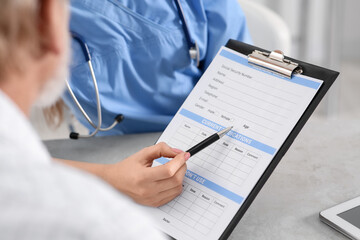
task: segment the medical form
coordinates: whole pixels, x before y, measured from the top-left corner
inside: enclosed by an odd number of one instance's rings
[[[246,56],[223,46],[208,68],[166,129],[158,141],[167,143],[172,147],[176,147],[185,151],[212,134],[226,127],[233,126],[233,128],[226,136],[189,159],[187,163],[188,168],[184,180],[182,194],[167,204],[157,208],[146,208],[160,229],[176,239],[218,239],[224,231],[272,160],[310,103],[324,81],[301,75],[295,75],[290,79],[257,68],[249,64]],[[162,158],[155,160],[154,165],[165,164],[169,159]]]

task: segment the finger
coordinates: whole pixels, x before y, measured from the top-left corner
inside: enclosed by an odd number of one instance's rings
[[[147,162],[151,162],[155,159],[162,157],[166,157],[171,158],[175,157],[181,150],[171,148],[170,146],[163,142],[158,143],[158,144],[148,147],[145,148],[139,152],[138,151],[139,159],[140,159],[147,163]]]
[[[157,188],[159,192],[165,191],[173,188],[182,184],[186,171],[187,167],[186,164],[183,164],[181,168],[176,172],[174,176],[170,178],[157,181],[157,183],[156,188]]]
[[[168,162],[166,164],[154,167],[148,169],[147,173],[151,179],[155,180],[159,180],[166,179],[173,177],[177,172],[185,163],[189,158],[191,154],[183,152],[179,154],[174,158]]]

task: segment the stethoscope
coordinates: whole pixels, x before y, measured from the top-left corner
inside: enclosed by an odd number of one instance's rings
[[[80,103],[72,90],[68,81],[66,81],[67,88],[73,100],[82,114],[88,122],[95,130],[90,134],[86,135],[82,135],[76,132],[71,131],[70,136],[71,139],[85,138],[89,138],[94,136],[100,131],[104,132],[109,131],[115,127],[119,123],[124,119],[124,115],[119,114],[114,118],[114,122],[109,126],[105,128],[102,128],[102,119],[101,104],[97,81],[92,64],[91,59],[91,55],[87,44],[83,37],[77,34],[78,33],[71,32],[72,38],[77,42],[78,42],[84,55],[90,71],[94,87],[96,98],[97,112],[98,120],[97,124],[94,123],[84,109]],[[181,5],[180,0],[174,0],[179,15],[186,40],[189,48],[189,52],[190,58],[196,61],[196,66],[199,67],[200,61],[199,53],[199,49],[196,41],[192,40],[190,33],[183,10]]]

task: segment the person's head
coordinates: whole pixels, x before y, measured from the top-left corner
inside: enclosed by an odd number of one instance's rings
[[[30,109],[35,102],[43,106],[52,104],[58,99],[64,88],[65,78],[67,77],[69,48],[68,14],[68,0],[1,0],[0,15],[0,89],[12,98],[27,115]]]

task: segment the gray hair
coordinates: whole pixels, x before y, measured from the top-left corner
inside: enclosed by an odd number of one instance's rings
[[[1,7],[0,8],[0,81],[3,81],[8,71],[13,70],[21,71],[22,58],[27,54],[36,54],[38,51],[38,44],[39,37],[38,33],[39,23],[38,18],[39,0],[0,0]]]

